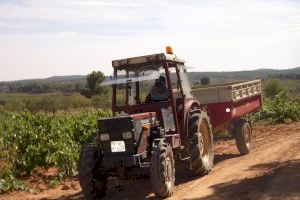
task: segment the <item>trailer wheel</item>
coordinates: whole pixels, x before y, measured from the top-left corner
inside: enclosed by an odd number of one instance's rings
[[[209,118],[206,112],[202,112],[200,113],[195,113],[190,116],[188,123],[188,130],[189,134],[188,145],[188,150],[190,158],[190,169],[197,174],[204,175],[210,172],[213,166],[214,152],[213,137],[212,130]]]
[[[233,134],[235,138],[237,147],[241,155],[244,155],[249,153],[251,148],[252,132],[252,130],[249,123],[245,120],[244,119],[240,119],[233,124]]]
[[[171,146],[162,139],[158,140],[155,140],[153,143],[151,159],[150,175],[151,179],[152,186],[154,190],[155,195],[159,197],[160,198],[166,198],[171,196],[174,190],[175,176],[175,171],[173,154]]]
[[[101,166],[101,158],[100,158],[97,146],[94,144],[87,144],[82,149],[80,154],[79,165],[79,182],[82,188],[83,193],[86,199],[90,200],[97,199],[103,197],[104,197],[106,189],[107,177],[104,172],[103,168]]]

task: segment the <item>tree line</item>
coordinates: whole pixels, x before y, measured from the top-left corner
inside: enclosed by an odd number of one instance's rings
[[[273,74],[268,77],[270,78],[285,79],[300,80],[300,74],[294,73],[293,74],[291,73],[286,74],[282,73],[278,74]]]
[[[32,82],[28,83],[16,82],[4,82],[0,83],[0,92],[13,93],[27,93],[32,94],[51,93],[59,92],[66,93],[79,92],[85,86],[85,82],[83,81],[62,82],[60,81],[43,83],[45,82],[39,81],[41,82]]]

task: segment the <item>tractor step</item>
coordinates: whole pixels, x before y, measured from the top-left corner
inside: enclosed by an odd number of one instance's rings
[[[182,154],[182,150],[180,153],[179,151],[179,155],[178,153],[180,161],[185,161],[190,159],[191,158],[187,155],[183,156]],[[184,154],[187,154],[185,151]]]
[[[135,165],[138,164],[139,166],[139,167],[143,168],[150,167],[150,162],[142,162],[141,159],[145,159],[147,156],[147,151],[144,152],[139,154],[133,155],[134,159],[134,163]]]

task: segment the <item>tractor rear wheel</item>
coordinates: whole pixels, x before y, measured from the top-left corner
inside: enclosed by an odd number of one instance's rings
[[[241,119],[233,123],[233,128],[232,132],[235,138],[237,147],[241,155],[244,155],[249,153],[251,148],[252,132],[251,126],[250,125],[246,120],[242,119]]]
[[[79,182],[82,188],[83,193],[86,199],[91,200],[97,199],[103,197],[104,197],[106,189],[107,178],[102,167],[102,162],[97,145],[93,144],[87,144],[86,146],[82,148],[80,155],[79,166]]]
[[[213,166],[214,152],[213,136],[211,127],[210,120],[206,112],[202,111],[201,113],[194,113],[189,117],[188,126],[189,139],[188,140],[188,151],[190,158],[190,169],[197,174],[204,175],[210,172]]]
[[[154,191],[155,195],[159,197],[160,198],[166,198],[171,196],[174,190],[175,176],[175,171],[173,153],[171,146],[162,139],[158,140],[155,140],[153,143],[151,159],[151,164],[150,173],[151,181]]]

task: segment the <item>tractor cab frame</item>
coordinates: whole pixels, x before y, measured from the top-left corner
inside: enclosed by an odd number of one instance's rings
[[[115,116],[123,113],[130,114],[134,114],[154,112],[157,116],[157,121],[164,129],[166,139],[173,149],[179,149],[184,141],[185,143],[187,134],[185,121],[186,117],[186,111],[193,103],[199,105],[199,103],[192,96],[190,83],[187,75],[187,71],[183,60],[174,55],[163,53],[157,54],[111,61],[114,69],[114,77],[109,81],[104,83],[104,85],[113,84],[112,105],[112,110]],[[165,76],[168,90],[170,96],[169,100],[156,102],[146,102],[141,100],[141,85],[144,80],[155,79],[162,75]],[[121,106],[117,104],[118,98],[117,93],[120,83],[125,87],[125,103]]]

